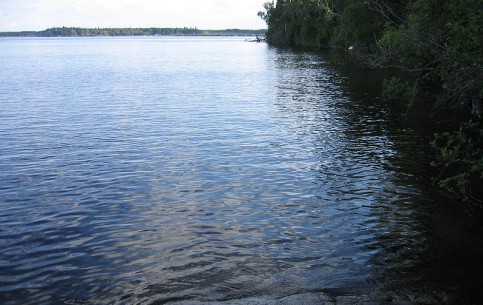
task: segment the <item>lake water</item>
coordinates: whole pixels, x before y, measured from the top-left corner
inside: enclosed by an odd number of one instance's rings
[[[0,293],[0,304],[150,304],[182,299],[215,300],[270,295],[282,296],[301,292],[326,290],[361,291],[416,285],[445,290],[438,280],[455,262],[446,251],[450,248],[435,232],[434,219],[446,216],[432,212],[439,199],[427,182],[428,146],[432,134],[425,119],[399,119],[405,108],[389,105],[378,98],[377,74],[335,63],[329,56],[280,50],[261,44],[245,42],[243,37],[215,38],[152,37],[148,38],[0,38]],[[456,271],[447,276],[457,278]]]

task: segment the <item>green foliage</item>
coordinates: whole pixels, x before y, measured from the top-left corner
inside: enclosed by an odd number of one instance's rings
[[[384,80],[382,92],[382,96],[386,99],[391,100],[395,100],[412,102],[415,97],[415,92],[414,87],[415,86],[411,87],[408,81],[404,81],[396,77],[391,77],[393,78]]]
[[[260,13],[268,24],[267,39],[270,44],[321,48],[333,46],[347,50],[349,46],[354,46],[353,54],[364,60],[366,65],[377,67],[396,67],[411,73],[416,81],[412,84],[393,78],[384,82],[383,91],[384,98],[414,102],[416,94],[426,87],[431,87],[438,97],[433,99],[435,109],[458,107],[465,107],[479,114],[483,103],[483,40],[482,25],[483,7],[480,0],[364,0],[278,0],[276,4],[272,2],[265,4],[266,13]],[[463,123],[459,132],[438,134],[433,144],[437,151],[437,160],[434,164],[443,167],[442,175],[436,180],[438,185],[468,201],[482,203],[475,195],[475,186],[483,190],[482,178],[481,119]]]
[[[340,4],[339,9],[342,11],[337,20],[337,25],[332,32],[332,43],[337,46],[344,47],[351,45],[355,45],[359,49],[369,50],[373,48],[375,39],[381,35],[384,22],[380,15],[368,8],[363,1],[345,1]]]
[[[329,40],[335,15],[329,10],[320,4],[334,1],[300,0],[278,0],[275,6],[273,2],[267,2],[264,6],[266,12],[259,12],[258,15],[267,22],[268,27],[267,36],[267,41],[272,44],[277,45],[295,46],[311,48],[319,48],[326,47]]]
[[[379,44],[382,46],[384,51],[389,52],[388,56],[392,56],[391,52],[397,52],[402,49],[405,43],[404,38],[405,37],[402,37],[400,32],[398,28],[391,24],[392,23],[387,22],[385,25],[384,32],[382,36],[379,40]]]
[[[405,21],[398,25],[386,26],[384,35],[379,41],[382,49],[379,55],[379,62],[388,65],[396,65],[410,70],[422,81],[440,82],[443,89],[443,106],[450,107],[461,105],[462,101],[469,100],[473,98],[482,99],[483,78],[481,76],[483,61],[483,49],[481,28],[481,19],[483,12],[480,0],[462,1],[458,0],[415,0],[408,4],[402,18]]]
[[[69,37],[74,36],[78,37],[89,36],[175,36],[179,35],[188,36],[205,35],[222,36],[245,35],[264,35],[266,30],[244,30],[236,29],[214,30],[200,30],[196,28],[113,28],[85,28],[63,27],[61,28],[52,28],[37,32],[32,31],[20,32],[6,32],[0,33],[0,36],[15,37]]]
[[[483,120],[479,117],[462,124],[459,130],[452,133],[446,132],[436,135],[432,145],[438,152],[438,158],[432,165],[442,168],[440,175],[434,179],[438,186],[445,189],[449,192],[462,198],[466,201],[482,206],[483,200]]]
[[[399,67],[407,70],[416,75],[418,85],[425,82],[440,83],[444,90],[443,105],[450,107],[461,104],[462,100],[474,97],[483,99],[483,78],[481,74],[483,63],[482,55],[483,51],[481,18],[483,14],[482,0],[414,0],[410,1],[398,0],[278,0],[276,4],[272,1],[265,4],[265,12],[258,13],[268,24],[267,39],[270,44],[322,48],[333,46],[345,49],[353,45],[360,58],[365,58],[369,65]]]

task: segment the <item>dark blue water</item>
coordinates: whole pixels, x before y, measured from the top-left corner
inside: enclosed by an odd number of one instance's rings
[[[137,304],[181,298],[204,299],[224,299],[264,295],[281,295],[328,288],[372,289],[386,284],[423,278],[417,271],[428,259],[426,253],[431,229],[427,226],[429,194],[418,181],[418,160],[425,152],[415,152],[412,145],[428,142],[428,135],[406,130],[390,122],[395,113],[375,97],[377,91],[370,87],[360,96],[350,89],[348,76],[334,68],[323,56],[278,50],[236,38],[112,38],[0,39],[0,303],[5,304]]]

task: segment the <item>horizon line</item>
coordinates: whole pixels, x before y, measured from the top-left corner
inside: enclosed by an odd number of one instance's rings
[[[249,29],[251,28],[234,28],[212,29],[205,29],[196,27],[185,27],[187,26],[181,27],[90,27],[68,26],[55,26],[53,27],[49,27],[45,29],[41,30],[0,30],[0,33],[10,33],[33,32],[41,32],[53,29],[94,29],[98,30],[115,29],[185,29],[203,31],[225,31],[229,30],[250,31],[258,31],[267,30],[267,28]]]

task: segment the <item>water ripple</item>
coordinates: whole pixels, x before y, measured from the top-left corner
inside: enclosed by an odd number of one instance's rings
[[[422,192],[410,185],[400,186],[391,160],[398,157],[383,107],[354,100],[344,90],[336,73],[328,69],[321,56],[273,50],[262,44],[248,44],[232,38],[171,40],[167,39],[88,39],[51,39],[1,40],[0,111],[0,243],[0,298],[7,304],[51,304],[55,303],[98,304],[144,304],[155,301],[210,296],[220,299],[267,294],[287,294],[306,289],[365,286],[377,267],[401,272],[415,265],[424,246],[424,231],[414,219],[413,202]]]

